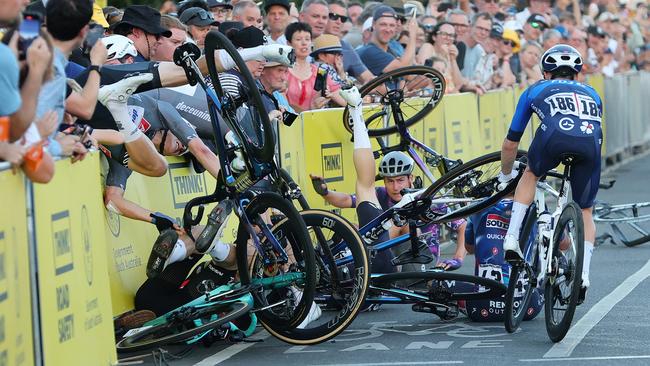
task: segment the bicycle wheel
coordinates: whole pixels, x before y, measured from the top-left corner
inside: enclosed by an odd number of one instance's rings
[[[244,224],[240,223],[236,240],[238,271],[242,286],[250,284],[255,280],[265,280],[268,285],[262,286],[251,292],[254,298],[258,319],[267,329],[282,330],[292,329],[301,323],[308,314],[314,297],[317,270],[315,262],[314,250],[304,221],[290,201],[284,199],[276,193],[266,192],[255,196],[246,208],[246,215],[258,229],[266,225],[264,218],[265,213],[271,210],[284,218],[269,229],[273,238],[269,237],[268,231],[261,231],[257,235],[260,239],[266,261],[262,267],[255,268],[255,272],[248,271],[258,248],[249,243],[250,236]],[[273,246],[272,241],[277,241],[283,248],[287,256],[285,259]],[[296,278],[287,284],[287,278]]]
[[[505,285],[497,281],[477,276],[446,272],[429,271],[425,272],[406,272],[387,274],[372,278],[373,290],[390,293],[398,296],[402,295],[407,299],[420,298],[420,301],[427,301],[442,302],[462,300],[475,300],[497,298],[505,293],[506,289]]]
[[[368,129],[369,137],[376,137],[388,135],[398,132],[398,128],[392,120],[393,115],[389,103],[391,99],[399,103],[402,116],[410,116],[404,118],[404,127],[409,127],[422,119],[427,115],[439,104],[443,97],[445,89],[445,81],[443,75],[435,69],[425,66],[409,66],[384,73],[367,83],[360,90],[361,96],[371,98],[371,103],[364,108],[363,117]],[[352,127],[348,107],[346,107],[343,116],[343,122],[346,129],[352,134]],[[420,97],[421,101],[416,101],[416,97]]]
[[[369,280],[369,272],[370,268],[365,247],[356,229],[345,219],[331,212],[322,210],[307,210],[300,213],[308,228],[312,241],[316,247],[316,261],[318,268],[318,282],[316,286],[315,305],[313,305],[311,318],[315,318],[314,314],[320,313],[319,317],[303,327],[289,330],[277,330],[262,323],[269,332],[280,340],[293,344],[302,345],[309,345],[321,343],[333,338],[346,329],[356,316],[365,298]],[[257,256],[253,266],[253,271],[263,264]]]
[[[444,202],[437,205],[439,212],[429,210],[426,217],[421,218],[426,221],[446,222],[465,217],[480,211],[494,204],[514,190],[521,175],[514,179],[501,191],[497,190],[498,182],[497,177],[501,170],[501,152],[493,152],[474,159],[455,168],[443,176],[426,189],[420,197],[429,197],[434,201]],[[521,159],[527,152],[524,151],[517,151],[517,160]]]
[[[152,323],[163,322],[124,338],[117,343],[116,347],[118,352],[130,352],[139,351],[172,343],[182,342],[202,333],[209,331],[234,320],[246,314],[250,309],[250,305],[245,302],[238,301],[225,304],[221,303],[209,304],[202,306],[194,306],[182,307],[152,321]]]
[[[205,41],[206,55],[214,55],[215,49],[223,49],[231,56],[243,80],[243,90],[239,90],[240,96],[239,100],[224,104],[221,116],[228,125],[237,135],[240,141],[245,148],[247,154],[261,162],[271,162],[274,156],[275,148],[275,138],[270,120],[265,110],[259,90],[255,81],[244,61],[235,47],[226,36],[216,31],[212,31],[207,34]],[[222,88],[216,67],[214,57],[206,57],[210,77],[219,100],[223,102],[228,100]]]
[[[525,255],[526,261],[511,266],[508,286],[505,297],[504,322],[506,330],[510,333],[514,333],[521,323],[525,315],[532,296],[536,278],[534,269],[537,259],[537,244],[536,237],[532,242],[528,241],[534,224],[536,226],[537,212],[536,205],[533,203],[529,208],[522,228],[519,241],[522,251]]]
[[[545,318],[547,333],[552,342],[559,342],[564,338],[570,327],[577,304],[581,283],[584,249],[584,226],[580,207],[572,201],[563,209],[554,232],[553,241],[552,264],[552,273],[546,275],[545,284]],[[567,246],[566,250],[561,250],[560,244]]]

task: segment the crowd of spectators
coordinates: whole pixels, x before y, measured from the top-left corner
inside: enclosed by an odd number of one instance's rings
[[[48,182],[54,173],[53,157],[70,156],[75,160],[83,159],[88,149],[114,137],[110,132],[95,131],[74,121],[92,122],[106,107],[98,99],[100,86],[104,84],[101,66],[171,60],[175,47],[190,41],[202,48],[207,34],[211,29],[243,31],[239,48],[255,48],[259,42],[250,42],[259,36],[265,44],[280,44],[294,47],[296,63],[290,68],[272,63],[249,64],[269,99],[278,109],[300,111],[345,105],[338,92],[345,85],[366,83],[378,75],[400,67],[425,64],[437,69],[445,76],[448,93],[467,92],[482,94],[489,90],[515,86],[525,87],[541,79],[539,59],[544,50],[558,43],[568,43],[580,51],[584,60],[584,75],[602,74],[607,77],[631,70],[650,70],[650,26],[647,1],[638,0],[457,0],[447,1],[387,0],[383,1],[307,0],[299,4],[283,0],[265,0],[259,3],[248,0],[207,0],[163,1],[158,11],[146,5],[132,5],[122,10],[111,6],[101,8],[90,0],[54,0],[29,2],[24,0],[0,0],[0,20],[4,42],[0,46],[0,91],[3,101],[0,109],[0,159],[22,168],[35,182]],[[29,24],[38,21],[34,35],[29,35]],[[148,170],[159,174],[165,163]],[[313,87],[325,75],[321,91]],[[89,42],[98,33],[103,42]]]

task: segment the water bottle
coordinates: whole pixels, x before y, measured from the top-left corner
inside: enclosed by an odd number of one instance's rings
[[[246,170],[246,168],[241,151],[237,150],[235,153],[235,158],[232,160],[230,165],[232,170],[236,173],[240,173]],[[239,142],[232,130],[225,134],[225,139],[227,143],[232,145],[235,147],[241,146]]]

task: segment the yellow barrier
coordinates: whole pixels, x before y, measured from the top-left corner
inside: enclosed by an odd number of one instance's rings
[[[20,174],[14,174],[10,171],[1,171],[0,176],[0,191],[3,195],[0,211],[0,365],[34,365],[33,341],[32,306],[31,300],[29,250],[27,230],[27,216],[25,184],[24,176]]]
[[[105,229],[101,214],[103,205],[99,172],[99,154],[95,153],[78,163],[72,164],[67,160],[57,162],[55,178],[47,185],[34,185],[35,221],[39,279],[41,327],[44,364],[49,365],[107,365],[116,362],[109,286],[107,277]]]

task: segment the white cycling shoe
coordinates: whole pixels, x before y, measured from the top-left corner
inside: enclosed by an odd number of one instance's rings
[[[340,89],[339,94],[346,102],[350,107],[359,107],[362,103],[362,99],[358,89],[356,86],[354,86],[348,89]]]
[[[322,312],[319,306],[314,302],[312,302],[309,312],[307,316],[297,327],[299,329],[303,329],[312,322],[320,318]],[[302,297],[303,291],[294,286],[290,286],[289,288],[293,295],[295,300],[296,304],[299,303]]]
[[[153,78],[153,74],[149,73],[144,73],[129,77],[112,84],[102,86],[99,90],[98,95],[98,101],[106,106],[109,102],[122,103],[126,103],[128,99],[137,89],[142,84],[151,81]]]
[[[505,260],[510,262],[511,261],[519,261],[523,260],[523,254],[520,248],[518,238],[510,234],[506,234],[504,241],[503,248],[505,252]]]
[[[295,61],[295,56],[293,52],[293,47],[279,44],[271,44],[263,46],[262,53],[263,57],[268,61],[273,62],[277,62],[285,66],[292,66]]]

